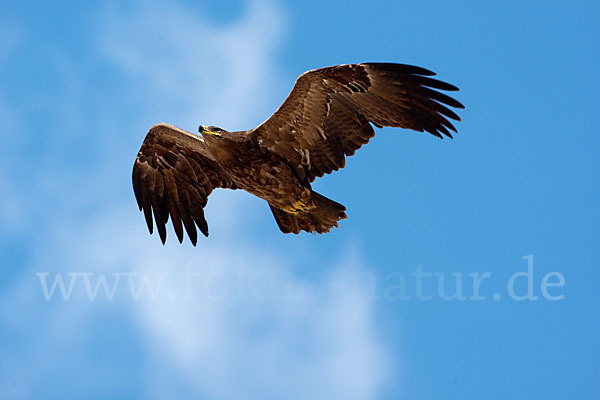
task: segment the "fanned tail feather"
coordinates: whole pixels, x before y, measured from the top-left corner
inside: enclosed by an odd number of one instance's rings
[[[339,227],[338,221],[348,217],[345,213],[346,207],[315,192],[312,192],[312,199],[317,208],[309,212],[300,212],[296,214],[292,214],[275,207],[269,203],[271,210],[280,229],[284,233],[292,233],[297,234],[303,231],[309,232],[324,233],[328,232],[334,227]]]

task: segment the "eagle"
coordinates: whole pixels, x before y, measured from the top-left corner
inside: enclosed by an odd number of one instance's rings
[[[461,103],[440,91],[458,91],[457,86],[432,78],[435,72],[416,66],[392,63],[362,63],[340,65],[311,70],[299,76],[290,94],[272,116],[256,128],[246,131],[230,132],[215,126],[200,126],[197,135],[166,123],[155,124],[147,133],[135,160],[132,176],[134,193],[139,208],[144,214],[149,232],[153,234],[153,218],[163,245],[166,240],[166,224],[170,218],[179,242],[183,242],[184,228],[194,247],[197,242],[197,227],[207,238],[209,232],[204,210],[211,192],[216,188],[241,189],[267,201],[279,228],[284,233],[327,233],[346,217],[344,206],[312,190],[311,184],[315,179],[344,167],[346,159],[375,135],[374,127],[398,127],[431,134],[441,139],[445,136],[451,138],[456,129],[449,120],[461,121],[459,116],[448,107],[465,108]]]

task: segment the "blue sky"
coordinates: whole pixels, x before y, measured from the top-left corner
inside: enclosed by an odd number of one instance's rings
[[[0,289],[0,398],[166,398],[527,399],[599,398],[597,361],[600,357],[598,229],[600,223],[597,157],[600,146],[595,119],[598,89],[598,5],[590,1],[472,2],[288,2],[243,0],[230,2],[104,2],[3,4],[0,8],[0,116],[2,122],[0,240],[4,271]],[[205,210],[212,235],[194,247],[187,241],[178,245],[171,229],[166,247],[149,234],[135,203],[129,176],[135,155],[149,127],[162,120],[192,131],[201,123],[233,130],[252,128],[268,117],[287,95],[295,78],[306,70],[328,65],[364,61],[402,62],[430,68],[462,90],[455,96],[466,105],[455,140],[439,140],[428,135],[386,128],[347,162],[347,168],[315,183],[316,190],[347,206],[349,218],[329,235],[282,236],[264,202],[243,192],[216,191]],[[514,300],[508,291],[511,277],[530,268],[533,300]],[[74,289],[67,297],[43,292],[59,276]],[[86,282],[93,287],[102,276],[115,291],[113,298],[101,289],[93,300],[86,291]],[[527,293],[527,276],[514,279],[515,295]],[[459,276],[465,300],[445,300],[442,295],[455,293]],[[130,292],[146,278],[157,291]],[[476,301],[472,276],[483,277]],[[545,275],[549,286],[545,297],[541,287]]]

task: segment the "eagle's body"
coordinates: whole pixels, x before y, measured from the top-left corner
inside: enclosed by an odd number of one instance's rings
[[[208,237],[208,227],[202,211],[213,188],[243,189],[267,201],[281,230],[285,233],[304,231],[322,233],[327,232],[346,216],[344,206],[311,190],[311,181],[345,166],[345,159],[375,135],[373,127],[393,126],[428,132],[441,138],[442,134],[452,138],[448,129],[456,131],[447,118],[461,120],[446,105],[463,108],[459,102],[433,89],[458,90],[455,86],[427,77],[435,74],[422,68],[399,64],[368,63],[343,65],[310,71],[301,75],[287,99],[271,117],[257,128],[248,131],[228,132],[218,127],[200,127],[201,137],[162,122],[151,128],[137,156],[133,171],[133,185],[139,208],[143,210],[151,234],[153,214],[163,244],[166,238],[165,224],[170,217],[180,243],[183,239],[184,226],[193,244],[197,239],[196,226]]]
[[[237,187],[265,200],[275,207],[282,209],[290,207],[299,200],[311,208],[315,208],[310,202],[310,185],[306,186],[299,181],[284,158],[270,151],[259,144],[255,137],[245,132],[222,132],[219,136],[209,134],[204,136],[205,143],[212,154],[218,157],[220,165],[226,170]]]

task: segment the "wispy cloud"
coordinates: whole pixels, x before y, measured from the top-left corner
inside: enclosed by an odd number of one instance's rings
[[[180,276],[190,267],[204,274],[219,274],[232,286],[247,285],[239,273],[274,278],[274,286],[257,288],[259,296],[211,298],[202,296],[192,302],[181,298],[181,281],[165,280],[163,290],[174,297],[118,299],[106,306],[114,313],[116,304],[143,338],[140,346],[146,360],[140,368],[143,383],[140,397],[161,398],[173,394],[173,387],[164,384],[165,369],[181,383],[180,392],[212,398],[323,398],[374,399],[392,368],[380,340],[371,302],[362,297],[335,290],[335,282],[362,265],[323,266],[328,272],[315,284],[294,273],[294,258],[240,233],[248,222],[249,208],[259,203],[239,203],[240,194],[217,192],[211,198],[211,226],[220,226],[229,241],[202,241],[197,248],[171,240],[162,248],[154,236],[149,239],[141,216],[135,210],[131,192],[114,191],[114,181],[121,179],[123,163],[129,165],[134,156],[120,148],[119,140],[129,143],[139,139],[123,136],[123,128],[145,127],[161,118],[189,129],[201,122],[238,130],[258,124],[270,110],[269,98],[281,96],[275,54],[285,28],[284,12],[268,1],[251,1],[239,20],[222,27],[183,6],[175,4],[168,9],[140,2],[128,11],[108,9],[98,22],[97,37],[89,41],[99,44],[107,68],[116,69],[122,87],[115,88],[114,102],[85,124],[116,130],[94,138],[98,146],[93,169],[64,175],[46,174],[35,184],[54,189],[58,207],[53,214],[44,213],[44,240],[35,239],[29,263],[12,289],[1,296],[0,321],[16,326],[27,340],[6,352],[10,364],[3,364],[5,393],[12,394],[11,381],[18,382],[23,392],[36,393],[37,384],[52,376],[52,364],[41,361],[69,356],[66,349],[85,348],[85,339],[106,326],[102,306],[85,301],[45,302],[35,272],[115,272],[158,273]],[[93,372],[102,376],[95,366],[80,359],[74,363],[79,373]],[[26,329],[42,320],[43,335],[25,335]],[[18,360],[24,354],[38,366],[31,371]],[[17,317],[11,307],[16,303],[23,312]],[[55,101],[74,101],[58,96]],[[311,262],[321,264],[317,254]]]
[[[112,15],[102,27],[102,43],[105,53],[124,70],[138,86],[140,100],[144,101],[150,94],[168,112],[173,111],[182,122],[195,127],[200,120],[210,124],[227,124],[230,130],[248,128],[264,109],[273,88],[278,82],[277,70],[273,61],[276,48],[285,32],[283,12],[268,1],[249,1],[245,14],[235,23],[222,26],[206,17],[192,13],[181,5],[174,5],[166,9],[155,4],[140,3],[136,15],[124,14]],[[136,24],[130,23],[133,17]]]

